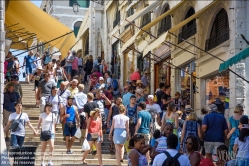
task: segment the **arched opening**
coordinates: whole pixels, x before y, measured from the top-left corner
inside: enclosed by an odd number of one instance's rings
[[[142,23],[140,27],[141,28],[150,23],[151,21],[151,12],[149,12],[145,14],[142,19]]]
[[[158,30],[158,36],[159,36],[170,29],[171,27],[171,16],[169,15],[167,16],[160,22]],[[170,9],[168,5],[167,4],[167,8],[166,6],[162,14],[166,12]]]
[[[120,11],[118,9],[118,4],[119,6],[118,2],[117,0],[116,13],[115,19],[113,23],[113,28],[117,26],[119,24],[120,20]]]
[[[182,42],[184,38],[184,40],[185,40],[194,35],[195,33],[196,35],[196,19],[194,19],[192,20],[182,27],[182,31],[179,33],[178,38],[178,44]],[[188,18],[194,14],[195,14],[195,11],[193,7],[191,7],[188,11],[186,15],[184,20]]]
[[[74,35],[77,37],[78,32],[80,28],[82,21],[77,21],[74,25]]]
[[[224,42],[228,40],[229,38],[229,26],[228,17],[227,13],[225,9],[221,9],[217,14],[213,23],[209,39],[206,40],[205,49],[207,51],[212,49]]]

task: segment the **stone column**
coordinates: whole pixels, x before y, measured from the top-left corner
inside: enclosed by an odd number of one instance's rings
[[[0,92],[0,131],[0,153],[1,151],[0,160],[0,165],[3,166],[10,166],[10,162],[8,157],[6,143],[4,138],[3,123],[2,121],[3,117],[2,115],[3,111],[3,101],[4,95],[3,97],[4,85],[4,70],[5,52],[5,32],[4,27],[5,9],[5,1],[0,0],[0,5],[0,85],[1,83]]]

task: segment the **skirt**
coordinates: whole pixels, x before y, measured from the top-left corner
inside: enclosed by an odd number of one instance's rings
[[[114,144],[124,144],[126,140],[127,136],[127,134],[126,129],[122,128],[115,128],[114,131],[113,140]]]

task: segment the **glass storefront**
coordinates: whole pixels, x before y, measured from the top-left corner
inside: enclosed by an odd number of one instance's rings
[[[207,79],[206,80],[206,104],[210,104],[215,101],[216,98],[220,98],[222,102],[224,102],[227,108],[229,101],[229,73],[227,72],[228,73],[223,73],[219,75],[213,76]]]
[[[191,63],[184,67],[182,67],[179,74],[180,74],[180,83],[181,81],[180,87],[180,91],[182,99],[186,102],[187,105],[192,105],[194,103],[190,101],[194,100],[193,99],[193,94],[194,94],[196,90],[195,86],[196,84],[196,80],[195,76],[196,76],[195,66],[195,62],[191,62]]]
[[[156,67],[155,71],[156,71],[155,75],[157,76],[155,82],[156,80],[155,85],[156,85],[155,87],[156,89],[160,87],[159,86],[160,83],[164,83],[166,85],[170,85],[170,76],[171,68],[168,62],[171,62],[170,58],[169,58],[165,60],[164,61],[157,64],[156,63],[155,69]]]

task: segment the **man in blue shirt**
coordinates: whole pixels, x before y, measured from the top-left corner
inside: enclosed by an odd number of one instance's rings
[[[218,109],[216,105],[214,104],[212,104],[209,106],[210,112],[211,110],[210,114],[205,115],[203,120],[202,127],[202,131],[204,134],[205,135],[204,140],[204,145],[206,153],[206,157],[212,160],[212,153],[214,149],[214,153],[216,156],[216,151],[217,147],[225,143],[225,137],[226,139],[228,132],[228,128],[226,120],[223,115],[218,112]]]
[[[33,51],[30,51],[28,55],[24,57],[23,67],[22,68],[25,66],[26,63],[26,72],[27,82],[30,83],[31,79],[33,76],[33,64],[34,62]]]
[[[146,107],[146,103],[144,102],[140,102],[137,107],[138,115],[137,123],[135,129],[135,134],[133,135],[140,134],[138,135],[143,135],[145,140],[145,145],[149,145],[150,137],[150,126],[152,121],[151,118],[152,120],[151,114],[147,111],[145,111]],[[149,161],[149,152],[147,152],[146,155],[147,160]]]
[[[20,102],[20,98],[21,100],[19,93],[14,91],[15,87],[13,83],[9,83],[7,89],[7,90],[4,94],[3,113],[3,126],[6,126],[7,125],[10,114],[16,112],[16,110],[14,104],[14,103],[19,102]],[[9,132],[7,130],[6,135],[6,136],[5,140],[8,141],[9,139],[8,134],[9,136]]]
[[[133,88],[131,87],[128,88],[128,93],[124,95],[123,96],[122,100],[125,107],[126,106],[130,104],[130,98],[133,94],[132,95],[133,91]]]

